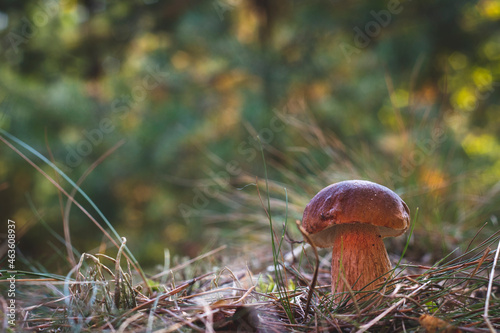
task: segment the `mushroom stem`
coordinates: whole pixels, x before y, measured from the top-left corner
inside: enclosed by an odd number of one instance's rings
[[[331,228],[333,240],[332,265],[332,293],[339,292],[343,292],[348,290],[345,286],[341,275],[342,273],[352,290],[373,290],[379,287],[388,277],[386,273],[391,270],[391,265],[378,227],[366,224],[357,223],[353,224],[337,225]]]

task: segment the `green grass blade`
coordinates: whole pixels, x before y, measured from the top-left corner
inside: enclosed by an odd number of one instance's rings
[[[86,201],[90,204],[102,219],[115,237],[118,244],[122,243],[121,242],[121,237],[120,236],[112,225],[102,212],[86,193],[74,182],[61,170],[54,164],[44,156],[37,151],[29,145],[24,142],[11,134],[0,128],[0,133],[16,143],[40,159],[48,165],[53,169],[81,194]],[[145,281],[145,276],[143,271],[140,265],[135,257],[126,245],[125,247],[125,251],[131,260],[135,265]]]

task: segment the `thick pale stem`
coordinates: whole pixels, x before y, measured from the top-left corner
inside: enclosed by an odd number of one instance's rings
[[[352,290],[373,290],[380,286],[388,277],[387,272],[391,270],[391,265],[381,236],[377,227],[370,225],[357,223],[355,224],[339,225],[331,228],[333,241],[332,266],[332,293],[347,291],[345,287],[344,281],[341,277],[342,274]]]

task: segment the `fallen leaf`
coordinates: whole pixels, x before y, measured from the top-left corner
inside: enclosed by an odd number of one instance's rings
[[[258,332],[258,328],[260,321],[257,312],[254,307],[248,306],[239,306],[231,317],[226,320],[222,322],[214,323],[214,327],[215,331],[220,332]]]
[[[419,317],[419,322],[421,326],[425,329],[427,333],[435,333],[439,332],[446,333],[461,333],[462,331],[456,327],[445,321],[439,318],[426,314],[424,314]]]

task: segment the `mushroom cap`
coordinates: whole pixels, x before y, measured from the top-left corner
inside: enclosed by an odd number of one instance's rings
[[[323,189],[317,193],[305,208],[302,221],[302,226],[316,245],[320,247],[330,247],[332,227],[342,224],[370,224],[378,227],[382,237],[400,236],[408,229],[410,221],[409,208],[405,203],[395,192],[384,186],[369,181],[359,180],[349,180],[333,184]]]

